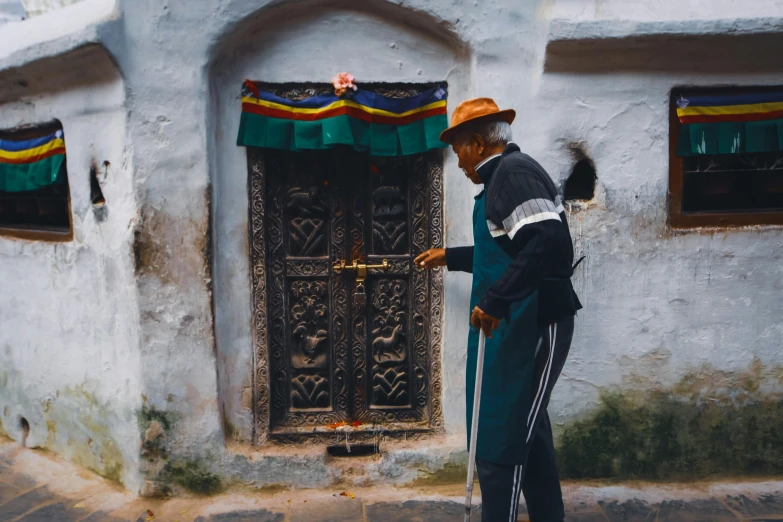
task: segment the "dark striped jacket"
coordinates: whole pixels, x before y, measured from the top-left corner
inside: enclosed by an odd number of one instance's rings
[[[539,324],[550,324],[574,314],[582,307],[570,281],[573,271],[573,246],[561,198],[553,182],[542,166],[529,156],[522,153],[517,145],[510,143],[501,155],[482,164],[477,170],[484,183],[486,194],[486,218],[490,233],[498,243],[513,259],[508,269],[481,299],[478,306],[486,313],[497,318],[507,318],[511,303],[525,299],[535,290],[539,291]],[[473,247],[446,248],[447,266],[449,270],[472,272],[473,262]]]

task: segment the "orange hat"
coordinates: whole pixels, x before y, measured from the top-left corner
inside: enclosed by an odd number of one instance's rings
[[[515,118],[516,114],[513,109],[501,110],[493,99],[489,98],[477,98],[464,101],[457,106],[453,112],[450,127],[443,131],[440,135],[440,140],[451,145],[457,132],[472,123],[495,120],[504,121],[511,124]]]

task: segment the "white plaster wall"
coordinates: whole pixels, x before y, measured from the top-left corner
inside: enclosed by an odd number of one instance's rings
[[[20,417],[28,419],[31,431],[25,445],[46,448],[134,488],[138,487],[138,433],[136,415],[141,399],[137,300],[135,290],[131,252],[133,222],[136,215],[125,129],[124,86],[118,73],[105,54],[97,51],[82,57],[88,62],[74,65],[99,70],[102,80],[78,84],[60,83],[59,88],[0,105],[0,128],[8,128],[58,119],[62,122],[67,150],[67,164],[73,220],[74,240],[63,244],[0,237],[0,396],[0,418],[3,430],[21,443]],[[89,168],[93,162],[100,166],[102,191],[107,201],[105,220],[99,221],[94,214],[90,200]],[[17,71],[15,78],[35,78],[36,74],[23,68]]]
[[[671,387],[691,371],[704,371],[708,377],[721,371],[745,371],[757,357],[766,368],[783,366],[783,316],[779,313],[783,300],[783,230],[779,227],[676,231],[666,228],[669,166],[669,93],[675,86],[752,85],[779,84],[779,73],[772,73],[767,58],[777,45],[760,39],[755,45],[756,55],[735,56],[733,40],[716,39],[703,43],[711,48],[712,57],[698,56],[701,61],[686,72],[660,70],[656,65],[645,71],[657,56],[687,56],[697,44],[692,42],[652,43],[647,51],[633,51],[636,63],[630,70],[599,70],[582,73],[569,72],[566,64],[556,72],[541,74],[534,98],[529,101],[528,112],[535,126],[517,125],[519,144],[543,164],[557,183],[565,180],[576,161],[568,151],[568,144],[580,144],[595,163],[598,179],[597,200],[585,208],[574,207],[569,219],[578,255],[588,256],[575,275],[575,287],[586,309],[579,313],[571,354],[552,399],[550,414],[559,425],[596,407],[601,390],[628,389],[648,391]],[[596,63],[627,63],[621,46],[596,52]],[[573,66],[581,70],[589,56],[576,54]],[[746,74],[731,73],[741,68]]]
[[[21,4],[20,0],[0,0],[0,24],[12,21],[18,21],[23,19],[26,14],[24,9]]]
[[[643,0],[551,0],[550,5],[552,17],[578,21],[619,19],[645,21],[675,21],[684,22],[691,20],[758,18],[768,18],[779,17],[783,12],[783,5],[777,0],[690,0],[685,2],[674,0],[657,0],[652,2]]]

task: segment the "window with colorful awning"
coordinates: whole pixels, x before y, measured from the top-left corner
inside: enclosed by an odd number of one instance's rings
[[[70,207],[70,199],[66,160],[66,151],[62,125],[58,120],[8,129],[0,129],[0,236],[9,236],[24,239],[51,241],[70,241],[73,235]]]
[[[326,149],[337,146],[344,146],[376,156],[407,156],[447,146],[439,140],[439,135],[448,125],[446,111],[447,88],[445,84],[437,85],[417,95],[399,98],[387,96],[358,88],[337,89],[341,94],[319,94],[295,101],[281,97],[260,88],[251,82],[245,82],[242,95],[242,112],[237,142],[239,146],[270,148],[297,151]]]
[[[7,192],[22,192],[40,189],[62,181],[65,162],[65,146],[62,129],[37,138],[16,140],[10,139],[0,139],[0,191]]]
[[[677,146],[677,152],[679,156],[758,153],[783,151],[783,90],[780,91],[690,96],[683,94],[677,98],[677,115],[681,125]]]

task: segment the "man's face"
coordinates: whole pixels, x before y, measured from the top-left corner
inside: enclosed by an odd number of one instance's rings
[[[483,141],[477,136],[470,136],[468,137],[458,137],[452,144],[452,148],[454,152],[458,157],[459,162],[458,166],[463,170],[466,176],[475,184],[481,184],[483,183],[475,168],[483,159],[482,154],[484,146]]]

